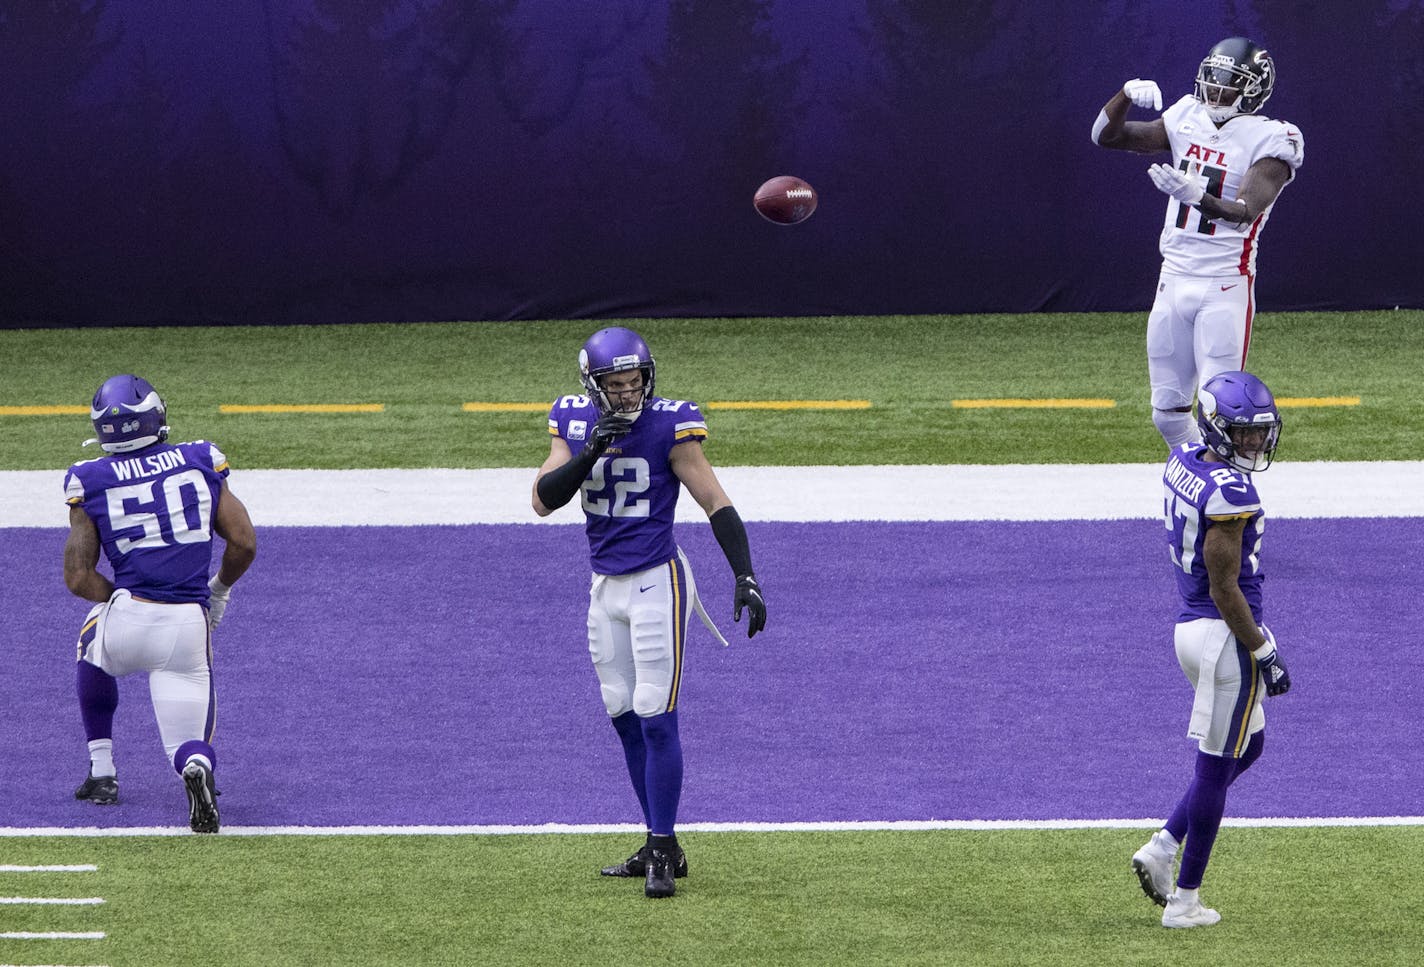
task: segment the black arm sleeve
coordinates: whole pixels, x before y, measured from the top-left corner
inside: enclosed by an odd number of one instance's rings
[[[536,491],[541,502],[551,510],[561,507],[570,501],[580,488],[599,455],[599,450],[589,445],[578,455],[539,478],[536,484]]]
[[[753,571],[747,534],[742,520],[733,506],[727,506],[711,514],[710,521],[713,532],[736,576],[752,575]]]

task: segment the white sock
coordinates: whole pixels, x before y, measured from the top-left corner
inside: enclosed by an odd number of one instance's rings
[[[96,777],[111,777],[116,776],[116,770],[113,759],[113,739],[101,739],[88,742],[88,746],[91,763],[91,774]]]
[[[196,762],[202,765],[210,771],[212,771],[212,763],[206,756],[199,754],[193,754],[185,762],[184,768]]]
[[[1175,894],[1176,899],[1179,903],[1191,905],[1199,902],[1199,888],[1187,888],[1177,887]]]
[[[1163,828],[1154,836],[1157,846],[1165,852],[1169,852],[1174,856],[1180,847],[1180,843],[1171,835],[1169,831]]]

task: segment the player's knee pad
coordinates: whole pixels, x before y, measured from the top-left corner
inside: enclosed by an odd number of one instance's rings
[[[1154,406],[1152,414],[1154,424],[1170,448],[1189,442],[1195,442],[1199,439],[1195,423],[1190,410],[1182,411],[1171,409],[1159,409]]]
[[[669,711],[669,688],[664,684],[656,684],[648,682],[641,682],[634,688],[633,701],[633,710],[641,717],[645,719]]]
[[[632,710],[634,704],[626,686],[601,683],[600,687],[602,697],[607,713],[612,717],[616,718]]]

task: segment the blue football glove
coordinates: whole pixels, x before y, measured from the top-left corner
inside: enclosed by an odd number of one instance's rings
[[[749,639],[765,627],[766,619],[766,607],[760,587],[753,575],[745,574],[737,577],[734,595],[734,621],[739,623],[745,607],[748,612],[747,635]]]
[[[1261,630],[1266,638],[1266,643],[1252,652],[1263,680],[1267,696],[1273,697],[1287,693],[1292,685],[1289,673],[1278,653],[1274,637],[1270,631],[1263,626]]]

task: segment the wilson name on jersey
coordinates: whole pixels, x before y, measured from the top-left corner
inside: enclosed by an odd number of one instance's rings
[[[1300,129],[1288,123],[1256,115],[1237,115],[1218,129],[1202,105],[1190,94],[1169,107],[1162,115],[1175,166],[1186,175],[1199,181],[1206,193],[1230,202],[1237,198],[1247,171],[1259,159],[1273,156],[1291,167],[1291,178],[1303,162],[1303,138]],[[1259,238],[1273,205],[1245,225],[1205,218],[1199,209],[1169,198],[1159,245],[1165,272],[1196,276],[1254,275]]]
[[[580,491],[593,572],[609,575],[628,574],[667,563],[677,554],[672,527],[681,484],[670,466],[670,451],[679,444],[706,439],[708,429],[698,406],[692,402],[651,397],[636,417],[631,431],[615,440],[593,466]],[[585,395],[570,395],[554,402],[549,415],[549,433],[564,439],[573,454],[580,454],[599,415],[596,405]]]
[[[113,454],[70,466],[64,481],[67,504],[82,507],[97,527],[104,552],[113,568],[115,586],[155,601],[206,604],[209,596],[208,582],[212,556],[212,520],[229,467],[226,458],[214,444],[202,441],[175,444],[159,443],[131,453]]]
[[[1247,520],[1242,538],[1241,566],[1238,581],[1257,623],[1262,623],[1262,575],[1260,557],[1265,516],[1252,478],[1228,465],[1204,460],[1207,449],[1200,443],[1187,443],[1174,448],[1164,469],[1164,516],[1170,557],[1183,603],[1178,621],[1222,617],[1210,595],[1210,583],[1204,559],[1204,546],[1207,530],[1216,522],[1238,519]]]

